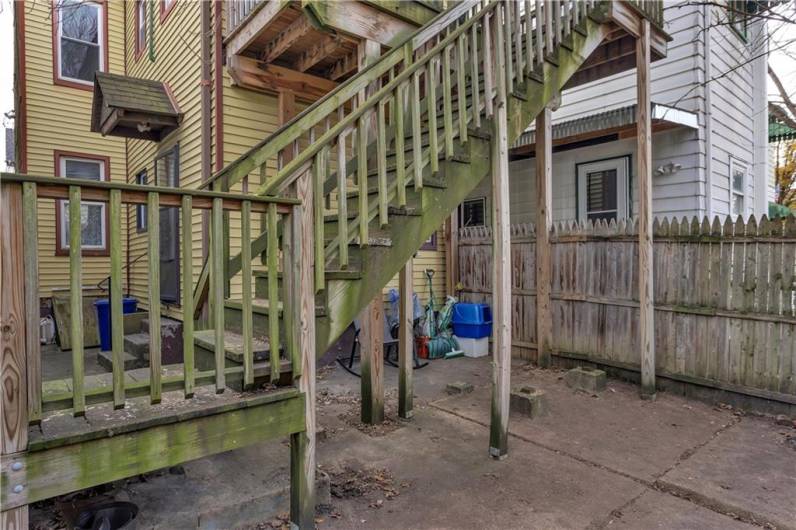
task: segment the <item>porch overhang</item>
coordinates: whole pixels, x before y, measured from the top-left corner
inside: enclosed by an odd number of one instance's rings
[[[91,122],[91,131],[100,133],[104,136],[114,136],[159,141],[179,126],[182,120],[182,113],[168,88],[163,82],[100,72],[95,74]]]
[[[636,117],[637,113],[636,104],[624,107],[618,108],[572,120],[561,122],[552,126],[552,140],[554,146],[558,146],[577,143],[609,136],[614,136],[618,139],[636,137]],[[653,103],[651,112],[653,133],[680,127],[698,129],[698,119],[696,113],[657,103]],[[536,137],[535,130],[529,129],[522,134],[512,147],[511,154],[516,155],[533,154],[535,147]]]

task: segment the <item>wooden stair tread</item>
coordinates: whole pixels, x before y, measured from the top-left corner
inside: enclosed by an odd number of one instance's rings
[[[388,208],[388,214],[391,215],[412,217],[421,216],[422,214],[417,208],[413,208],[394,206],[390,205]],[[324,223],[330,223],[337,222],[340,217],[336,214],[324,215]],[[352,212],[348,212],[347,217],[348,220],[353,220],[358,217],[358,213],[354,211]]]
[[[238,362],[242,362],[243,354],[243,336],[234,332],[225,330],[223,335],[225,352],[228,359]],[[208,350],[214,350],[215,346],[215,329],[194,331],[194,341],[196,345]],[[270,345],[267,337],[259,338],[255,336],[252,343],[253,349],[255,356],[270,353]]]
[[[270,309],[270,301],[266,298],[252,298],[252,312],[266,316],[267,316]],[[242,299],[227,299],[225,302],[225,307],[240,310],[242,310],[243,306]],[[322,316],[326,314],[326,308],[321,305],[316,305],[316,316]],[[278,301],[278,312],[281,314],[283,310],[283,301]]]

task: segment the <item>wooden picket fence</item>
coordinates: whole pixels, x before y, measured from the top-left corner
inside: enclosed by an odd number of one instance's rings
[[[703,218],[654,221],[654,283],[656,372],[664,377],[789,403],[796,404],[796,217],[772,221],[763,216],[759,223],[753,216],[746,222]],[[638,316],[638,265],[637,226],[633,220],[590,223],[565,222],[554,224],[551,237],[552,253],[552,276],[551,295],[554,355],[634,370],[639,369]],[[530,224],[512,225],[513,346],[522,353],[536,348],[536,275],[534,226]],[[491,301],[491,230],[485,226],[460,229],[459,268],[462,301]]]

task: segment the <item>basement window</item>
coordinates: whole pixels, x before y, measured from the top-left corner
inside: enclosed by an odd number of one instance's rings
[[[485,215],[486,199],[484,197],[465,200],[460,206],[459,211],[460,227],[479,226],[485,226]]]
[[[74,87],[92,89],[95,72],[106,70],[106,52],[107,16],[104,3],[72,0],[58,0],[54,9],[55,39],[55,83]]]
[[[616,158],[584,163],[576,165],[577,191],[577,208],[579,221],[591,220],[595,221],[603,219],[607,220],[614,219],[618,220],[629,216],[629,156]]]

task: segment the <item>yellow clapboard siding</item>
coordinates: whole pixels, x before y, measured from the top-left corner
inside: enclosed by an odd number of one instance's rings
[[[26,35],[27,144],[28,173],[46,175],[55,175],[55,150],[110,157],[109,179],[124,181],[127,173],[124,138],[103,138],[100,134],[90,132],[90,120],[92,95],[90,91],[58,85],[53,82],[53,46],[51,2],[28,2],[24,10]],[[68,256],[56,256],[56,213],[55,200],[38,200],[40,297],[50,297],[53,289],[69,287]],[[108,68],[113,73],[124,73],[124,36],[123,32],[124,16],[122,3],[110,2],[107,6],[108,28]],[[83,285],[93,287],[109,274],[109,257],[83,257]],[[127,252],[126,238],[122,238],[123,260]],[[126,221],[122,219],[122,230],[126,231]]]

